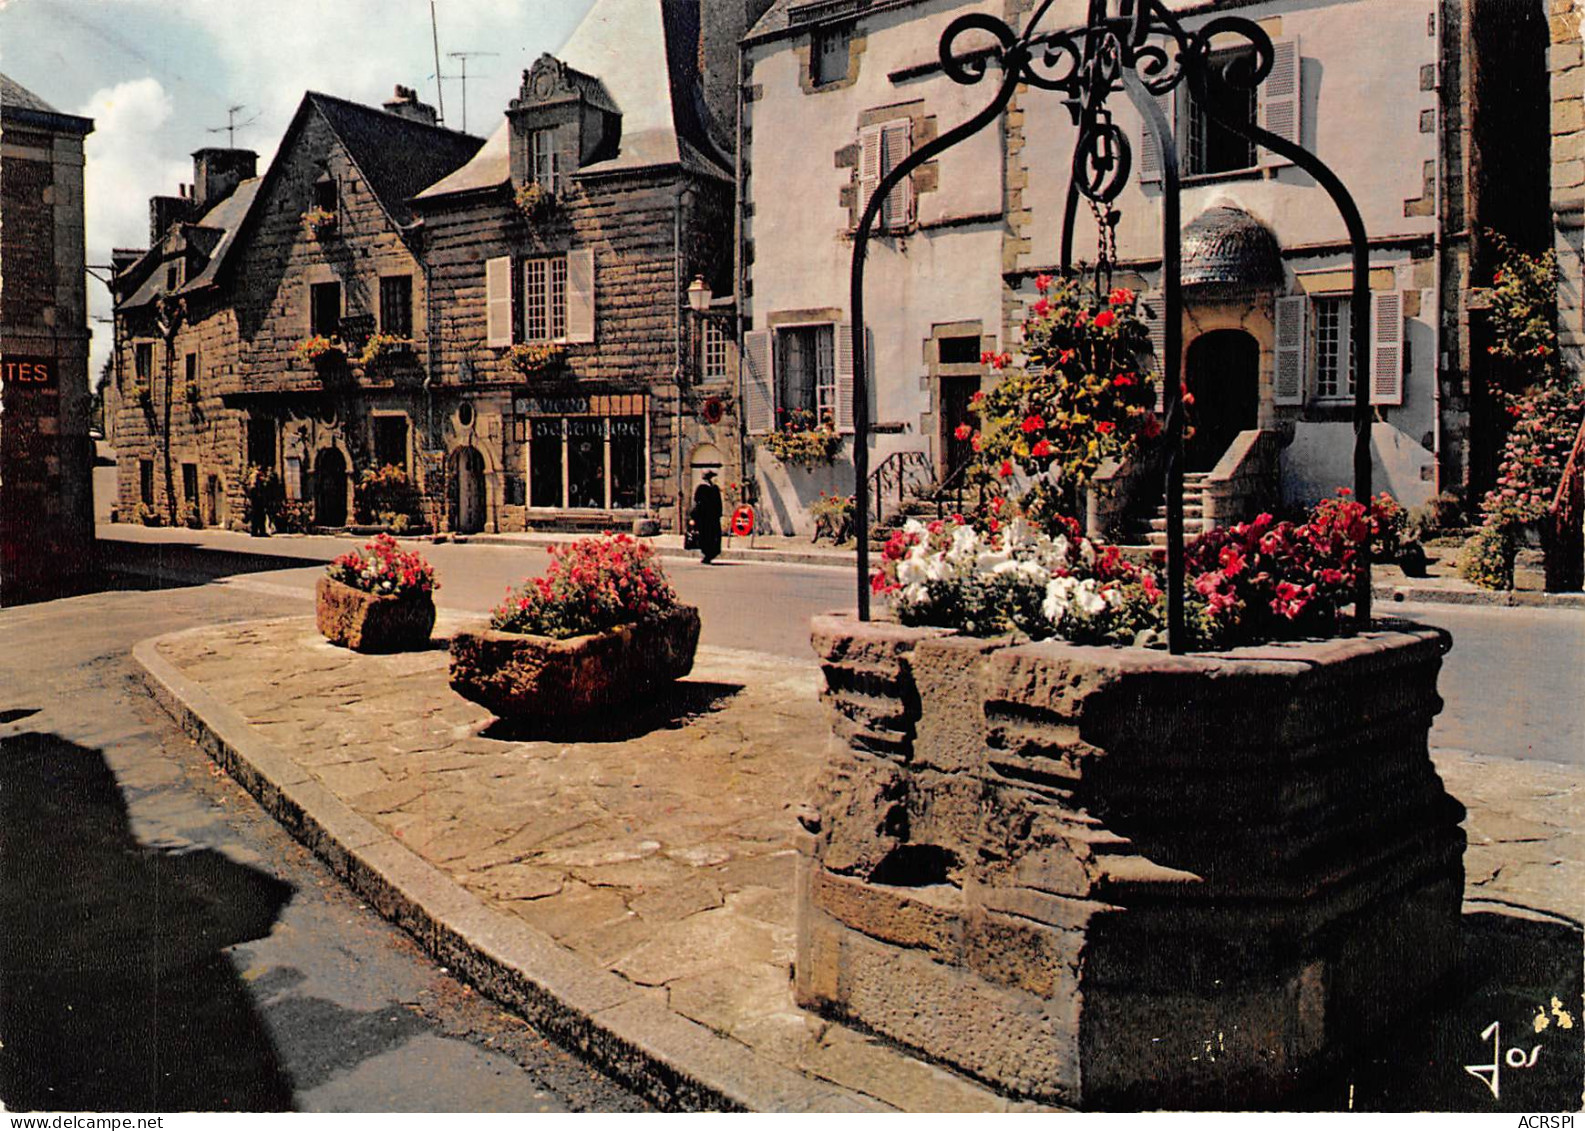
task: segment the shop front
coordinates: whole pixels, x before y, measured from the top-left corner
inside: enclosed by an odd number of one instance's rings
[[[513,401],[513,436],[524,447],[525,495],[529,512],[568,512],[643,511],[649,506],[649,396],[641,394],[583,394],[562,396],[518,395]]]

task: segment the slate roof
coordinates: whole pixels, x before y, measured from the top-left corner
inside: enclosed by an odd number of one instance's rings
[[[9,122],[34,125],[47,129],[84,134],[93,130],[93,119],[62,113],[45,101],[4,74],[0,72],[0,116]]]
[[[1209,208],[1194,219],[1184,230],[1182,240],[1183,286],[1241,285],[1260,286],[1281,283],[1284,277],[1279,243],[1271,230],[1250,214],[1235,206],[1223,204]]]
[[[140,307],[154,301],[166,293],[163,273],[156,269],[163,261],[165,250],[177,232],[198,229],[219,235],[202,270],[171,293],[183,295],[214,284],[240,228],[256,197],[263,178],[255,177],[242,182],[225,198],[189,224],[177,225],[163,235],[159,243],[123,272],[129,279],[141,271],[149,272],[134,291],[121,301],[124,309]]]
[[[709,120],[697,82],[688,81],[695,71],[695,60],[685,59],[680,34],[667,18],[665,0],[598,0],[554,57],[584,75],[597,78],[603,91],[622,114],[620,145],[616,156],[581,167],[576,176],[591,176],[677,165],[691,172],[731,180],[730,163],[709,138]],[[421,201],[458,193],[493,188],[509,181],[509,124],[504,120],[470,162],[417,195]]]

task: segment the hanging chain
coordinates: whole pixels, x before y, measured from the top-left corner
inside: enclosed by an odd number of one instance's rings
[[[1102,294],[1111,290],[1114,269],[1116,264],[1116,225],[1119,217],[1117,213],[1108,209],[1093,199],[1086,199],[1096,223],[1098,255],[1094,270],[1095,286]]]

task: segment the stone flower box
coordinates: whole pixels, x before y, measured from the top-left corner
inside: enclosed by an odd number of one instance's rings
[[[1267,1105],[1326,1076],[1342,1056],[1409,1017],[1459,964],[1463,807],[1446,793],[1428,755],[1427,732],[1441,706],[1435,683],[1448,635],[1406,623],[1350,639],[1280,644],[1192,656],[1051,642],[1019,645],[833,616],[812,625],[835,736],[800,843],[795,994],[801,1006],[859,1024],[1019,1095],[1085,1108],[1240,1107]]]
[[[331,642],[360,652],[379,653],[423,649],[428,643],[436,615],[432,594],[424,593],[401,597],[376,595],[347,585],[329,577],[320,577],[316,590],[316,617],[318,630]]]
[[[487,630],[457,632],[450,645],[450,682],[453,689],[504,719],[581,716],[621,704],[688,674],[692,667],[700,630],[698,610],[680,604],[659,615],[603,632],[564,639]]]

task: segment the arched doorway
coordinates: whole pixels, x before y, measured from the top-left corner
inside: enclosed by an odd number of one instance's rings
[[[470,445],[458,449],[452,454],[448,488],[451,529],[458,533],[469,534],[484,530],[486,512],[485,485],[485,466],[482,454]]]
[[[328,448],[321,451],[316,459],[314,490],[315,524],[322,527],[341,527],[347,524],[347,466],[344,456],[336,448]]]
[[[1259,415],[1259,345],[1253,336],[1241,330],[1216,330],[1201,335],[1189,346],[1185,367],[1187,388],[1194,400],[1186,415],[1195,432],[1185,443],[1185,463],[1187,472],[1207,472],[1215,466],[1239,432],[1256,428]]]

